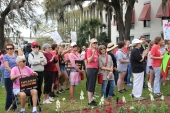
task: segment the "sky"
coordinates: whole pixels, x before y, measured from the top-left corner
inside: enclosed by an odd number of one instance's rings
[[[20,28],[21,32],[21,37],[30,37],[30,30],[25,28]],[[42,8],[43,7],[40,7],[36,8],[36,10],[39,15],[44,14],[44,12]],[[88,2],[84,2],[83,6],[85,7],[86,6],[90,3],[87,1]],[[40,3],[44,1],[45,0],[39,0]],[[31,35],[34,36],[34,34]]]

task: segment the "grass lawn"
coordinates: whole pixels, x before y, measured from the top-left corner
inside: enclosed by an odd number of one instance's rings
[[[68,111],[72,112],[71,111],[79,110],[80,108],[80,103],[72,104],[70,103],[69,92],[67,89],[64,93],[57,95],[59,96],[58,98],[54,98],[55,100],[59,99],[61,103],[61,108],[59,109],[63,112]],[[80,91],[83,90],[85,95],[84,94],[85,99],[82,104],[83,108],[87,108],[92,109],[86,104],[88,103],[87,98],[87,94],[85,90],[86,84],[85,86],[86,80],[84,79],[81,84],[76,87],[75,90],[75,98],[78,100],[80,100]],[[119,93],[117,93],[117,88],[115,88],[114,93],[116,96],[113,97],[114,101],[112,104],[115,104],[116,102],[116,97],[120,97],[118,98],[121,99],[123,95],[124,97],[125,95],[126,101],[131,101],[131,98],[129,94],[131,93],[132,89],[132,87],[129,87],[125,86],[128,91],[121,94]],[[4,109],[6,95],[5,88],[0,87],[0,113],[4,113],[5,112]],[[44,105],[42,105],[42,113],[55,113],[55,107],[56,105],[54,101],[52,104]],[[164,96],[170,94],[170,81],[167,81],[166,85],[165,86],[161,86],[161,92],[163,92]],[[147,88],[143,90],[143,97],[148,98],[149,98],[149,92]],[[100,94],[101,89],[101,85],[97,85],[96,87],[96,91],[97,95],[101,96],[101,92]],[[29,113],[32,111],[32,107],[31,109],[27,107],[27,105],[26,104],[26,109],[27,113]],[[98,102],[100,101],[100,97],[95,100]],[[65,100],[63,103],[62,98],[66,98],[66,102]],[[9,113],[16,113],[16,111],[14,112],[10,111]],[[19,109],[20,111],[20,107],[19,105]],[[43,100],[43,96],[42,99],[40,100]],[[41,102],[42,104],[42,101]]]

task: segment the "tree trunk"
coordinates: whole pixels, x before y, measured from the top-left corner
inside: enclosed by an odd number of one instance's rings
[[[134,4],[136,2],[132,2],[132,4],[128,5],[127,10],[125,16],[125,40],[130,40],[130,32],[131,26],[132,22],[131,24],[132,19],[132,15]]]
[[[110,13],[111,13],[109,9],[109,7],[107,13],[108,17],[108,21],[107,19],[108,23],[108,38],[110,42],[111,40],[111,19],[110,15],[111,17]]]
[[[4,32],[5,18],[3,17],[1,18],[0,19],[0,49],[4,49],[5,45],[5,39]]]

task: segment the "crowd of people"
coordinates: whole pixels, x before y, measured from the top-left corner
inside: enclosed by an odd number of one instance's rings
[[[126,85],[130,87],[133,87],[131,95],[134,98],[138,100],[142,100],[142,90],[147,87],[153,93],[158,96],[163,95],[160,91],[161,69],[160,67],[163,59],[166,52],[170,52],[170,43],[168,40],[167,46],[164,40],[160,37],[156,37],[153,41],[147,40],[144,35],[139,38],[133,39],[131,45],[129,40],[123,41],[118,42],[117,44],[109,43],[105,45],[98,45],[98,41],[94,38],[90,40],[89,45],[87,48],[84,46],[80,49],[76,43],[77,42],[72,42],[66,47],[61,46],[56,44],[50,44],[46,43],[42,45],[42,50],[40,50],[38,42],[31,42],[31,50],[29,54],[27,55],[15,53],[13,44],[7,44],[5,50],[2,50],[0,58],[1,64],[0,68],[2,75],[1,79],[2,87],[5,86],[7,95],[6,96],[6,101],[5,110],[8,110],[12,102],[13,95],[18,95],[21,99],[21,109],[20,113],[25,113],[25,109],[26,95],[28,94],[32,96],[32,104],[33,108],[32,113],[37,113],[36,107],[37,103],[37,98],[41,103],[42,85],[44,80],[44,86],[43,91],[44,97],[43,104],[51,104],[54,100],[54,98],[65,91],[70,90],[70,103],[78,103],[78,101],[74,95],[75,87],[81,83],[81,77],[82,75],[86,76],[86,87],[88,98],[88,105],[93,106],[97,106],[97,102],[94,99],[96,83],[99,73],[102,74],[102,80],[101,93],[104,97],[104,103],[107,104],[112,100],[112,96],[114,96],[114,89],[117,85],[117,93],[123,93],[127,91],[124,86]],[[31,90],[28,92],[20,92],[19,85],[19,78],[26,77],[29,76],[37,76],[38,79],[37,84],[38,88]],[[78,61],[83,61],[82,68],[80,68],[75,62]],[[146,74],[148,74],[148,85],[146,82]],[[68,68],[68,63],[71,63],[72,68]],[[131,78],[133,78],[133,85],[131,82]],[[62,88],[65,86],[65,89]]]

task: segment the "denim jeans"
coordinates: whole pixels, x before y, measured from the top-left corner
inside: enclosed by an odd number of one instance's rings
[[[130,78],[132,74],[131,63],[129,61],[128,65],[127,78],[127,84],[130,84]]]
[[[144,70],[144,84],[142,85],[147,85],[145,83],[146,71],[147,63],[145,62],[143,62]]]
[[[6,94],[6,99],[5,110],[7,111],[10,106],[12,103],[12,99],[14,99],[14,96],[12,92],[13,88],[13,83],[11,79],[9,78],[5,78],[5,82]]]
[[[159,67],[155,67],[153,68],[154,70],[155,75],[154,82],[154,92],[153,90],[154,94],[160,93],[160,86],[161,82],[160,84],[161,78],[161,68]]]
[[[0,66],[1,76],[2,74],[1,79],[1,85],[4,86],[4,75],[5,67],[4,66]]]
[[[103,97],[103,94],[105,99],[106,97],[106,93],[107,81],[110,85],[109,92],[108,93],[108,97],[111,98],[112,98],[113,93],[114,89],[115,82],[114,84],[115,81],[113,80],[108,80],[110,81],[104,80],[103,79],[102,88],[101,92],[102,91],[101,93]]]

